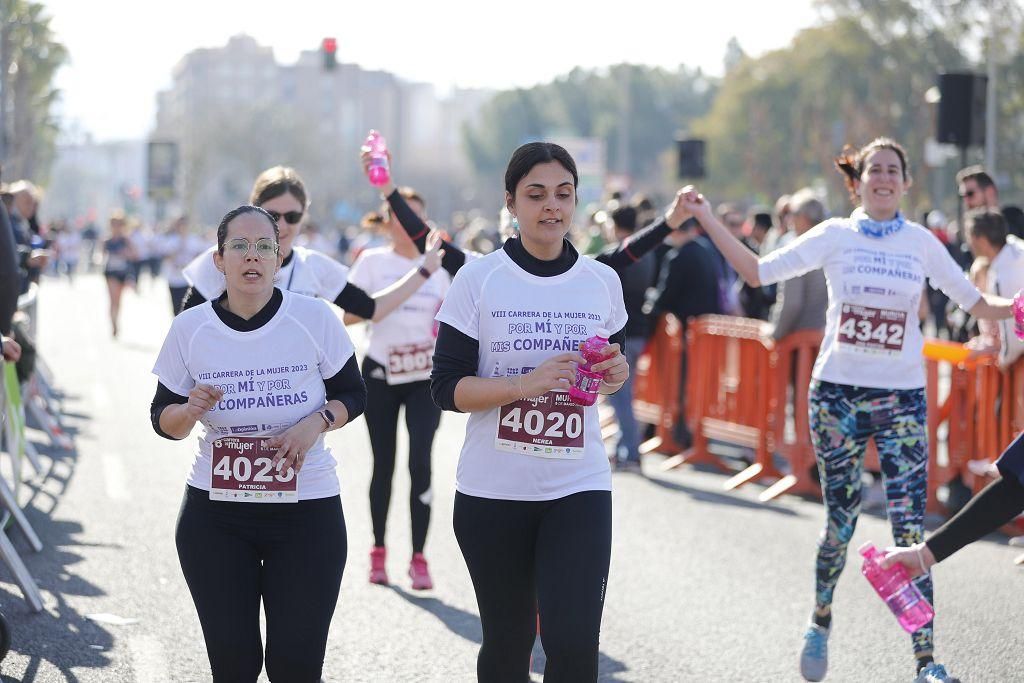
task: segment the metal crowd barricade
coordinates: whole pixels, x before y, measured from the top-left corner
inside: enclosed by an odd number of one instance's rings
[[[0,476],[0,503],[4,507],[3,523],[0,527],[0,557],[12,572],[29,606],[37,613],[43,609],[42,597],[38,587],[4,529],[8,520],[12,519],[25,536],[31,548],[36,552],[41,552],[43,545],[18,504],[16,495],[4,479]],[[20,480],[21,462],[26,442],[24,431],[24,415],[20,397],[20,389],[13,364],[0,361],[0,390],[0,416],[4,450],[11,458],[16,488]]]

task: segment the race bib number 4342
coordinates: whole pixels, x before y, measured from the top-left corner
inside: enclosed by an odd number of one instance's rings
[[[581,459],[584,453],[584,411],[582,407],[572,402],[567,392],[549,392],[537,398],[521,400],[502,406],[499,410],[495,447],[499,450],[545,458],[562,459]]]
[[[905,336],[907,315],[906,311],[883,309],[844,303],[841,307],[841,316],[837,336],[840,348],[866,353],[889,355],[897,355],[901,352]]]
[[[271,464],[277,449],[268,446],[266,437],[224,437],[213,441],[210,499],[237,502],[275,503],[282,502],[297,502],[297,476],[292,466],[281,472]]]

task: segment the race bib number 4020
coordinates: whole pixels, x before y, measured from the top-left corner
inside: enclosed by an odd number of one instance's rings
[[[521,400],[502,406],[499,410],[495,449],[545,458],[562,459],[581,459],[584,453],[584,411],[582,407],[572,402],[567,392],[549,392],[537,398]]]
[[[843,303],[841,307],[841,316],[837,336],[839,348],[864,353],[898,356],[902,350],[906,328],[907,312],[903,311],[876,308]]]
[[[292,466],[281,472],[271,465],[277,449],[268,446],[266,437],[224,437],[213,441],[210,499],[234,502],[276,503],[281,502],[297,502],[297,476]]]

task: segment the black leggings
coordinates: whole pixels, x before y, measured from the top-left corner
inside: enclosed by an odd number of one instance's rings
[[[172,315],[176,315],[181,312],[181,306],[188,289],[188,285],[179,287],[173,286],[169,286],[172,310]]]
[[[383,379],[372,377],[378,371],[383,374],[383,367],[367,357],[363,364],[363,374],[367,390],[366,407],[364,413],[370,439],[374,462],[369,494],[371,514],[375,546],[384,546],[386,526],[396,457],[397,425],[400,406],[405,406],[405,421],[409,439],[410,505],[412,529],[412,548],[414,553],[423,553],[431,512],[431,453],[433,440],[440,420],[440,409],[433,403],[427,380],[391,386]]]
[[[587,491],[550,501],[517,501],[486,499],[456,493],[454,508],[454,529],[474,586],[482,624],[483,638],[476,669],[480,683],[520,682],[528,680],[538,611],[542,644],[547,658],[544,679],[548,683],[597,681],[599,636],[611,550],[611,494],[607,491]]]
[[[261,671],[264,657],[260,629],[261,597],[266,618],[266,672],[271,681],[292,683],[320,681],[330,622],[337,602],[347,551],[345,524],[339,496],[290,503],[268,504],[210,501],[206,491],[187,486],[175,534],[180,563],[200,619],[215,683],[255,683]]]

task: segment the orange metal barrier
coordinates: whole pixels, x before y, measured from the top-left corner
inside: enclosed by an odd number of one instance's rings
[[[771,383],[763,380],[769,376],[770,354],[773,343],[770,336],[770,326],[762,321],[728,316],[708,315],[691,322],[688,335],[689,370],[687,390],[688,412],[694,440],[692,449],[666,462],[666,466],[676,466],[685,462],[700,462],[712,464],[724,470],[728,469],[708,448],[708,442],[712,439],[750,448],[754,451],[754,470],[745,471],[748,479],[775,474],[771,468],[770,432],[769,427]],[[737,482],[730,480],[733,486],[739,486]]]
[[[636,371],[636,404],[637,418],[657,425],[656,437],[644,445],[644,453],[654,450],[674,455],[665,462],[666,468],[697,461],[726,467],[708,448],[709,439],[750,447],[754,452],[753,463],[723,484],[728,490],[754,480],[772,483],[759,497],[764,502],[786,492],[804,495],[820,495],[815,456],[811,445],[807,411],[810,374],[821,340],[821,331],[800,331],[774,344],[767,335],[769,328],[761,321],[723,316],[704,316],[690,322],[687,344],[690,362],[687,389],[687,421],[694,436],[693,447],[682,453],[670,436],[678,414],[682,326],[676,318],[667,315],[660,320]],[[976,461],[993,461],[1024,427],[1024,358],[1004,372],[989,358],[969,359],[962,345],[927,339],[924,351],[927,381],[929,456],[929,510],[941,510],[935,491],[959,477],[976,492],[989,482]],[[865,466],[878,469],[878,454],[873,442],[869,442]],[[940,432],[945,425],[946,461],[939,463]],[[949,389],[940,396],[940,376],[949,375]],[[776,465],[776,457],[788,463],[788,472],[783,474]],[[787,417],[791,413],[794,429],[787,433]]]
[[[679,414],[679,390],[682,356],[684,345],[681,322],[673,315],[665,314],[657,322],[654,333],[649,341],[634,370],[634,411],[638,420],[655,425],[655,437],[641,445],[641,453],[656,451],[674,453],[682,450],[680,445],[675,443],[672,437],[672,430]]]
[[[789,463],[789,473],[781,477],[758,496],[764,503],[786,492],[795,494],[820,496],[820,484],[817,472],[817,463],[810,435],[808,408],[808,399],[811,373],[822,339],[822,332],[818,330],[802,330],[789,335],[779,341],[775,348],[773,373],[771,377],[773,398],[772,403],[773,417],[772,421],[775,452]],[[787,415],[790,411],[793,417],[794,428],[791,434],[787,432]]]

